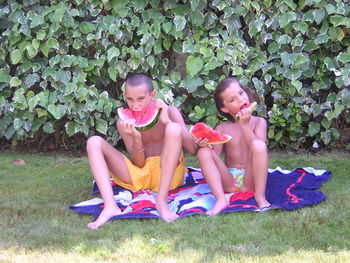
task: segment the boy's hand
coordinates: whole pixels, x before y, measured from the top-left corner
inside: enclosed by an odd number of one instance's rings
[[[249,124],[250,118],[251,120],[252,112],[249,108],[245,108],[241,110],[237,113],[238,118],[235,119],[237,120],[239,124],[244,125]]]
[[[194,141],[199,147],[208,147],[212,148],[212,146],[208,144],[208,139],[206,138],[195,138]]]
[[[160,116],[160,119],[164,125],[169,124],[167,123],[171,122],[168,111],[168,107],[169,107],[165,102],[160,99],[157,99],[156,102],[158,109],[162,109]]]
[[[141,136],[140,132],[136,130],[135,125],[135,120],[131,119],[133,120],[120,120],[120,124],[123,131],[127,134],[133,137],[139,137]]]

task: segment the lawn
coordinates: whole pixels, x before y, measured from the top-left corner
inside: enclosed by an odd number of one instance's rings
[[[321,189],[327,196],[327,200],[317,205],[293,211],[272,211],[262,214],[250,212],[233,213],[209,217],[198,215],[187,217],[168,224],[158,219],[126,219],[109,222],[100,229],[92,231],[85,227],[92,217],[75,213],[68,209],[68,206],[93,197],[90,193],[92,180],[86,157],[76,157],[65,154],[28,153],[3,151],[0,155],[0,262],[142,262],[302,262],[350,262],[350,205],[349,198],[350,182],[349,178],[350,162],[350,155],[343,153],[324,153],[317,156],[308,154],[296,155],[291,153],[275,152],[270,155],[270,168],[280,166],[285,169],[311,166],[315,168],[330,170],[333,174],[331,180],[323,185]],[[187,156],[189,166],[198,166],[196,158]],[[14,159],[23,159],[26,165],[13,164]]]

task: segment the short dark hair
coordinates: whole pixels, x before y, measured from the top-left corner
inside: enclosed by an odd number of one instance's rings
[[[127,86],[137,86],[143,84],[144,84],[148,87],[149,91],[150,92],[154,91],[152,79],[149,75],[142,73],[134,73],[130,75],[129,75],[126,80],[125,83]]]
[[[235,83],[239,85],[247,94],[251,103],[256,100],[255,96],[253,95],[253,91],[248,87],[240,83],[239,81],[232,77],[227,77],[220,82],[214,92],[214,98],[216,105],[216,107],[220,114],[229,120],[233,122],[236,120],[228,113],[222,112],[220,108],[224,107],[223,102],[221,95],[232,83]]]

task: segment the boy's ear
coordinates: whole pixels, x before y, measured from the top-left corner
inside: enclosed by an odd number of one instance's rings
[[[154,98],[155,98],[157,93],[156,90],[153,90],[150,95]]]

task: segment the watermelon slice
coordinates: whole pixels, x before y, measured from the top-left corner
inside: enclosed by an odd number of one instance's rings
[[[253,102],[252,104],[246,104],[242,105],[241,109],[240,110],[247,108],[249,108],[252,112],[256,109],[257,105],[257,102]],[[237,115],[236,114],[235,119],[239,120],[239,116]]]
[[[143,109],[139,111],[133,111],[130,109],[121,107],[117,109],[118,116],[123,120],[132,119],[136,120],[135,121],[135,128],[140,131],[143,131],[151,128],[156,124],[158,120],[160,115],[161,109],[157,109],[157,107],[156,103],[152,103]]]
[[[228,142],[232,137],[226,134],[223,134],[216,130],[215,130],[201,121],[190,128],[190,133],[193,137],[197,138],[208,139],[208,144],[222,144]]]

